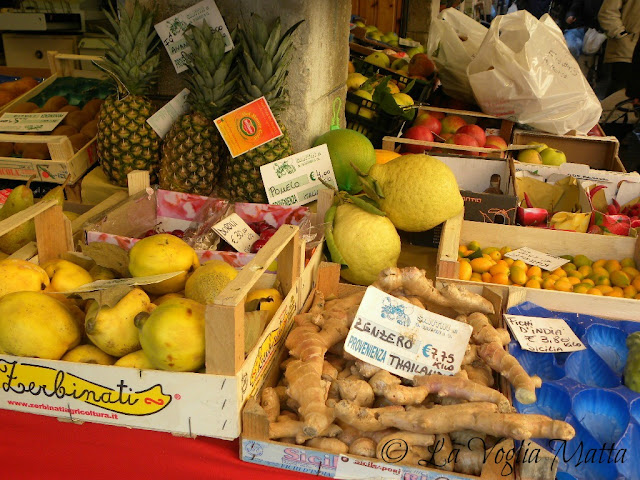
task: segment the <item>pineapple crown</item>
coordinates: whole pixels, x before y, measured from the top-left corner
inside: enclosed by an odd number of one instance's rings
[[[214,31],[205,20],[200,27],[191,24],[189,31],[185,33],[185,38],[191,50],[191,60],[189,64],[190,73],[187,77],[186,82],[190,91],[189,102],[193,109],[212,119],[226,113],[226,108],[232,100],[237,90],[238,71],[235,60],[239,50],[239,44],[225,54],[226,45],[223,35],[218,31]],[[236,41],[236,30],[230,33],[232,41]]]
[[[243,61],[239,63],[240,73],[242,80],[239,89],[239,95],[241,100],[246,103],[264,96],[274,112],[280,111],[287,105],[287,92],[285,86],[288,69],[292,56],[293,39],[292,35],[298,27],[304,20],[297,23],[290,28],[281,36],[281,24],[279,16],[269,28],[261,17],[256,14],[252,14],[250,20],[240,27],[240,36]]]
[[[127,8],[120,8],[120,19],[111,5],[111,12],[104,12],[115,32],[111,33],[102,27],[102,31],[108,36],[111,41],[106,57],[102,63],[108,72],[124,85],[131,95],[144,95],[150,92],[157,82],[158,73],[157,72],[160,56],[157,50],[160,42],[153,26],[154,12],[135,0],[130,14]]]

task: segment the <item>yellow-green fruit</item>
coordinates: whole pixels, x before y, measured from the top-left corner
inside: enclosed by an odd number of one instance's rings
[[[371,167],[369,175],[379,186],[384,196],[379,202],[381,208],[396,227],[401,230],[416,232],[428,230],[462,212],[464,203],[454,174],[446,164],[430,156],[421,154],[401,156],[383,165],[376,164]]]
[[[85,319],[85,330],[88,337],[95,345],[105,352],[116,357],[120,357],[140,349],[140,343],[138,330],[134,323],[135,316],[142,312],[151,312],[153,307],[147,294],[139,288],[135,288],[125,296],[113,307],[101,307],[97,302],[93,302],[87,312]]]
[[[630,285],[630,279],[628,275],[622,271],[618,270],[611,272],[610,277],[611,284],[618,287],[624,288]]]
[[[70,349],[79,344],[81,339],[81,331],[73,316],[65,306],[50,296],[37,292],[15,292],[6,295],[0,299],[0,350],[12,355],[58,360]]]
[[[46,272],[41,268],[33,263],[22,260],[14,259],[5,259],[0,262],[0,298],[9,293],[21,291],[34,291],[36,292],[44,290],[49,284],[49,278]]]
[[[154,299],[152,303],[157,306],[172,298],[185,298],[184,292],[177,292],[175,293],[171,293],[163,295]]]
[[[237,276],[237,270],[225,262],[220,260],[214,260],[206,263],[197,269],[188,279],[185,286],[185,297],[196,301],[203,304],[211,304],[219,293],[225,288],[227,284]]]
[[[50,283],[48,291],[63,292],[75,289],[85,284],[93,282],[91,275],[83,268],[69,261],[60,259],[53,259],[41,265],[44,270],[50,278]]]
[[[587,256],[581,254],[574,257],[573,258],[573,262],[577,267],[588,266],[592,266],[593,262],[593,261],[588,258]]]
[[[138,350],[122,357],[116,361],[114,365],[122,367],[134,368],[142,370],[155,369],[155,368],[148,358],[143,350]]]
[[[395,267],[400,254],[401,246],[400,238],[394,226],[388,218],[367,212],[351,204],[344,204],[337,207],[333,228],[333,236],[337,248],[348,267],[341,270],[341,276],[349,282],[362,285],[369,285],[376,280],[380,271],[390,267]]]
[[[133,277],[140,277],[175,272],[182,272],[176,276],[158,283],[143,286],[144,290],[155,295],[178,292],[184,289],[188,274],[199,267],[199,261],[195,250],[180,238],[169,234],[159,234],[142,239],[133,246],[129,253],[129,271]]]
[[[60,360],[72,362],[105,365],[112,365],[115,363],[116,359],[104,352],[96,346],[88,344],[80,345],[68,351]]]
[[[88,271],[94,281],[101,280],[108,280],[115,279],[115,275],[113,271],[105,267],[99,266],[100,265],[95,265]]]
[[[150,315],[140,314],[136,317],[135,323],[139,330],[140,341],[142,348],[154,367],[161,370],[178,371],[196,371],[205,365],[205,306],[193,300],[176,298],[168,300],[154,310]]]

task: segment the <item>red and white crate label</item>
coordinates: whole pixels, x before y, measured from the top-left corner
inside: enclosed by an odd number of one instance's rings
[[[553,271],[569,262],[570,260],[541,252],[528,247],[523,247],[507,253],[503,255],[514,260],[521,260],[527,264],[540,267],[542,269],[549,271]]]
[[[173,124],[177,121],[179,117],[186,113],[190,107],[187,101],[187,98],[190,92],[187,88],[185,88],[163,107],[160,109],[153,115],[147,119],[147,122],[162,139],[170,129]]]
[[[326,143],[274,162],[261,166],[260,170],[268,200],[270,204],[290,206],[295,205],[303,205],[317,199],[319,189],[324,188],[320,179],[334,186],[337,185],[328,149]]]
[[[58,125],[66,116],[68,112],[51,112],[47,113],[4,113],[0,118],[0,131],[5,132],[50,132],[55,129]]]
[[[585,349],[585,347],[566,322],[562,319],[535,317],[531,317],[505,314],[504,317],[506,323],[520,345],[522,349],[537,353],[566,352],[571,352]]]
[[[214,231],[230,245],[235,248],[238,252],[250,253],[254,243],[260,238],[238,214],[234,213],[213,226]]]
[[[367,289],[344,344],[345,351],[358,358],[404,378],[411,379],[416,375],[438,374],[453,375],[458,372],[472,331],[471,326],[425,310],[387,294],[370,285]]]
[[[353,458],[347,455],[339,455],[339,459],[336,466],[336,473],[335,478],[347,480],[380,479],[401,479],[403,475],[403,468],[392,463],[385,463],[372,459]]]
[[[225,44],[225,51],[229,51],[234,47],[226,25],[221,15],[217,6],[213,0],[204,0],[161,22],[155,25],[155,29],[164,45],[177,73],[180,73],[187,70],[191,55],[191,51],[183,35],[190,25],[195,25],[199,27],[205,20],[211,28],[221,32],[224,38]]]

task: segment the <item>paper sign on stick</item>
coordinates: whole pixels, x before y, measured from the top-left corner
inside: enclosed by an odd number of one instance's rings
[[[319,189],[323,188],[320,178],[333,186],[337,185],[327,145],[323,144],[316,147],[268,164],[261,166],[260,170],[268,200],[270,204],[291,206],[296,205],[303,205],[317,199]]]
[[[220,132],[231,154],[234,158],[281,136],[282,132],[265,98],[261,97],[214,120],[216,126]]]
[[[188,69],[187,65],[190,61],[191,51],[184,37],[184,32],[188,29],[189,25],[195,25],[199,27],[205,20],[213,30],[220,31],[223,36],[225,43],[225,51],[230,51],[234,46],[225,23],[219,11],[217,6],[213,0],[204,0],[161,22],[155,25],[155,29],[164,45],[173,63],[176,72],[180,73]]]
[[[68,112],[52,112],[48,113],[4,113],[0,118],[0,131],[9,132],[49,132],[55,129],[58,125],[66,116]]]
[[[147,119],[147,123],[152,127],[161,138],[163,138],[178,118],[189,110],[189,105],[187,101],[187,98],[190,92],[185,88],[163,107],[160,109],[153,115]]]
[[[553,271],[569,262],[569,260],[537,251],[528,247],[523,247],[516,250],[506,253],[505,256],[514,260],[521,260],[530,265],[537,266],[544,270]]]
[[[260,238],[248,225],[240,216],[234,213],[213,226],[216,233],[239,252],[250,253],[252,245]]]
[[[566,322],[562,319],[535,317],[530,317],[504,314],[504,318],[509,328],[518,341],[522,349],[534,352],[544,353],[557,352],[571,352],[585,349],[585,347]]]
[[[453,375],[458,372],[473,329],[471,326],[425,310],[387,294],[370,285],[367,290],[345,341],[344,351],[358,358],[404,378],[411,379],[416,375],[438,374]]]

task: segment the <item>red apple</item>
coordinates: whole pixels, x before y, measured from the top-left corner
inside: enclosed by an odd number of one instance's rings
[[[413,126],[425,126],[429,128],[432,133],[439,135],[441,131],[441,122],[436,118],[428,113],[421,113],[416,119],[413,124]]]
[[[484,129],[476,125],[466,125],[459,128],[456,132],[456,134],[465,134],[471,136],[475,138],[477,142],[479,147],[484,147],[486,140],[486,135]]]
[[[430,76],[435,70],[435,65],[426,53],[416,53],[411,59],[408,68],[408,72],[409,76],[413,76],[426,77]]]
[[[459,145],[464,146],[479,147],[477,140],[473,137],[469,135],[462,133],[456,133],[450,138],[446,142],[446,143]],[[455,150],[455,153],[462,154],[478,156],[478,152]]]
[[[465,120],[459,116],[455,115],[451,115],[445,117],[442,121],[442,126],[441,133],[456,133],[458,129],[459,129],[467,124]]]
[[[444,116],[446,116],[444,112],[436,111],[428,111],[427,113],[431,116],[436,118],[441,121],[446,117]]]
[[[501,150],[506,150],[508,146],[506,142],[502,137],[494,135],[490,135],[486,137],[485,146],[486,147],[490,148],[491,147],[499,148]]]
[[[434,138],[432,132],[428,127],[423,125],[415,126],[410,128],[403,134],[403,138],[432,142],[433,142]],[[402,149],[404,152],[415,153],[419,154],[425,151],[429,151],[432,147],[417,145],[404,144]]]
[[[454,133],[443,133],[439,135],[445,142],[454,136]]]

